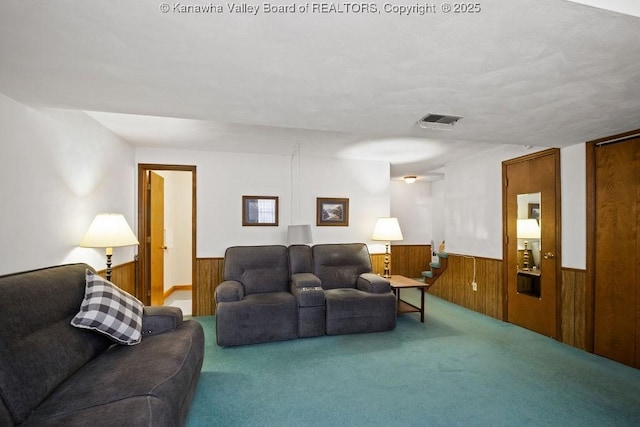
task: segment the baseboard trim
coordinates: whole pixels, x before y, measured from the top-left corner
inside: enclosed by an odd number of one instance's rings
[[[173,293],[180,291],[192,291],[192,285],[175,285],[170,288],[164,292],[164,298],[165,300],[170,297]]]

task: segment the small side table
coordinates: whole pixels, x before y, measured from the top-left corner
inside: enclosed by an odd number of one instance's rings
[[[425,290],[429,285],[425,283],[399,275],[393,275],[388,279],[397,300],[397,314],[416,312],[420,313],[420,321],[424,324],[424,294]],[[401,289],[405,289],[408,288],[418,288],[421,292],[421,301],[419,307],[401,299],[400,294]]]

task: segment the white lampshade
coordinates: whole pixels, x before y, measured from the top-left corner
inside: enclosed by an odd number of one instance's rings
[[[517,237],[524,239],[540,239],[541,235],[540,228],[536,219],[517,219]]]
[[[373,233],[372,240],[381,241],[398,241],[403,239],[402,233],[397,218],[382,217],[377,219]]]
[[[80,241],[79,246],[93,248],[109,248],[135,245],[139,244],[139,242],[122,214],[108,213],[102,213],[95,217],[88,230]]]
[[[404,181],[408,184],[411,184],[417,181],[417,176],[415,175],[408,175],[403,177]]]
[[[309,244],[313,242],[310,225],[289,225],[287,231],[287,241],[288,245],[301,244]]]

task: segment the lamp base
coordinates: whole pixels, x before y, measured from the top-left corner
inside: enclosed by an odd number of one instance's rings
[[[111,260],[112,254],[108,254],[106,255],[107,259],[106,266],[107,264],[106,272],[105,276],[107,281],[111,281],[111,268],[112,262]]]
[[[389,244],[388,242],[385,246],[385,255],[384,264],[383,277],[387,279],[391,278],[390,261],[390,251]]]

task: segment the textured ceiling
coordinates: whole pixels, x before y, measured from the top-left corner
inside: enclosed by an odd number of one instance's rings
[[[386,160],[392,163],[392,177],[410,173],[424,175],[441,167],[445,162],[504,144],[562,147],[640,127],[640,17],[624,14],[562,0],[483,0],[478,13],[442,13],[442,2],[433,3],[436,13],[402,15],[385,11],[384,2],[375,2],[379,13],[346,12],[348,3],[324,3],[339,7],[346,13],[265,13],[263,2],[246,2],[262,6],[256,15],[229,12],[230,1],[168,3],[169,12],[163,14],[161,2],[156,0],[1,1],[0,10],[0,93],[31,106],[83,110],[135,145],[291,154],[296,144],[303,143],[303,154]],[[422,129],[415,123],[427,113],[453,114],[465,117],[451,130]],[[221,5],[222,13],[181,13],[180,5]]]

